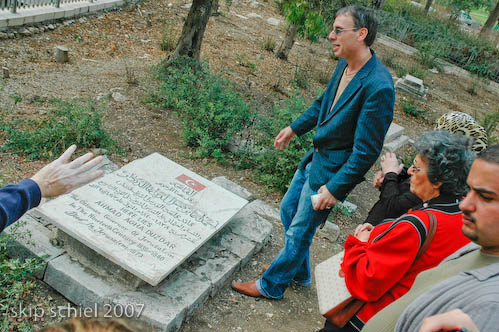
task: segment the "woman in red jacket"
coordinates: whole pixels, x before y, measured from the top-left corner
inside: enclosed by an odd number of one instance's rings
[[[444,131],[426,132],[415,144],[417,154],[410,169],[410,190],[424,202],[397,219],[387,219],[376,227],[369,224],[360,225],[355,232],[346,239],[344,260],[341,266],[344,273],[346,285],[352,296],[366,302],[363,306],[342,329],[327,320],[322,332],[345,331],[360,331],[365,323],[375,314],[389,304],[406,293],[412,285],[417,274],[438,264],[446,257],[470,241],[461,233],[462,221],[462,214],[458,206],[461,199],[466,190],[466,177],[474,157],[470,149],[470,140],[464,136],[451,134]],[[437,228],[433,240],[423,255],[415,261],[416,255],[426,236],[429,226],[429,218],[425,211],[433,213],[437,220]]]

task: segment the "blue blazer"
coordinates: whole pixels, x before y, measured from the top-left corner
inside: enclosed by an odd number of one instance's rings
[[[309,180],[310,187],[316,191],[325,184],[332,195],[339,200],[344,200],[351,190],[364,179],[363,177],[377,159],[382,149],[384,138],[392,120],[395,95],[392,76],[386,68],[376,57],[375,53],[371,49],[372,57],[360,70],[350,82],[335,105],[331,112],[329,112],[337,90],[342,75],[347,65],[344,59],[340,60],[324,93],[314,102],[310,108],[299,117],[290,125],[295,134],[302,135],[316,127],[316,133],[313,139],[313,147],[305,156],[299,165],[303,168],[311,161]]]

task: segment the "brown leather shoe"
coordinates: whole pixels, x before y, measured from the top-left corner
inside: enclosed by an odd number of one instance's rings
[[[255,297],[261,297],[263,296],[258,290],[256,286],[256,282],[255,281],[251,281],[245,283],[233,282],[231,286],[235,290],[240,293],[250,296]]]

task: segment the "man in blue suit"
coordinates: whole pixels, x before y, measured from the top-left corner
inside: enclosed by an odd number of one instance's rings
[[[333,45],[335,55],[341,58],[331,79],[324,93],[314,102],[312,106],[289,126],[281,130],[274,142],[275,148],[281,150],[288,146],[294,135],[302,135],[317,127],[313,142],[313,147],[302,160],[281,203],[281,217],[285,234],[285,246],[258,280],[244,283],[233,283],[232,287],[237,291],[250,296],[262,296],[274,299],[281,299],[286,289],[292,281],[301,286],[308,286],[312,283],[309,260],[309,249],[317,227],[325,222],[331,208],[340,200],[344,200],[349,192],[359,183],[378,157],[381,151],[386,133],[393,118],[393,109],[395,96],[392,77],[386,68],[376,57],[374,52],[370,48],[376,36],[377,24],[373,11],[361,6],[349,6],[339,10],[329,37]],[[316,203],[312,206],[311,195],[320,194]]]

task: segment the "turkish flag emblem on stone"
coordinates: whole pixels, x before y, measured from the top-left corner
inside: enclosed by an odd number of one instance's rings
[[[205,186],[197,181],[188,176],[184,174],[183,174],[175,178],[179,181],[183,183],[189,187],[199,192],[205,188]]]

